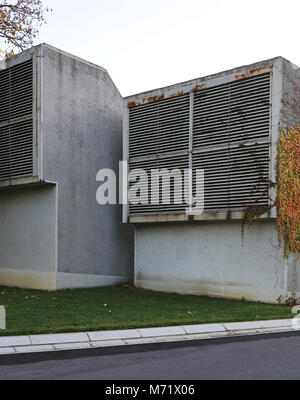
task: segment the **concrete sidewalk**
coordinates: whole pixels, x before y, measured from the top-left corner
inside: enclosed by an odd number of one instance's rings
[[[17,336],[0,337],[0,355],[55,351],[119,346],[132,345],[155,343],[194,340],[203,340],[215,338],[226,337],[264,334],[273,333],[294,331],[300,328],[293,319],[286,319],[284,320],[278,320],[247,322],[196,325],[169,327],[125,330],[76,333]]]

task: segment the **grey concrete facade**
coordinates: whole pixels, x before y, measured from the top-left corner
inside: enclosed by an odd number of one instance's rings
[[[122,98],[106,70],[47,45],[43,44],[17,56],[12,62],[19,62],[30,57],[34,59],[34,100],[36,155],[35,177],[1,183],[4,190],[0,192],[0,220],[6,221],[1,227],[1,234],[7,240],[0,240],[0,270],[9,271],[0,275],[0,285],[53,289],[100,286],[127,282],[132,279],[133,257],[133,228],[122,224],[122,211],[120,206],[100,206],[96,200],[96,192],[99,184],[96,180],[97,171],[108,167],[118,172],[118,163],[122,156]],[[30,271],[42,272],[45,268],[51,275],[51,279],[46,275],[43,282],[36,281]],[[25,206],[19,198],[21,191],[27,202]],[[17,240],[10,236],[14,230],[19,232]],[[36,214],[30,218],[32,207],[35,203]],[[47,227],[42,225],[43,218],[49,218]],[[31,247],[27,246],[25,236],[31,239]],[[27,184],[43,185],[39,189]],[[34,261],[38,256],[42,258],[41,262]],[[46,205],[51,200],[52,209]],[[8,204],[9,199],[16,199]],[[51,253],[51,261],[47,253]],[[23,270],[20,276],[19,269]]]
[[[137,287],[184,294],[210,295],[220,297],[276,302],[279,297],[285,295],[287,282],[285,272],[285,261],[279,245],[274,221],[260,221],[254,224],[246,231],[244,247],[242,243],[241,230],[241,223],[237,221],[222,222],[202,222],[186,224],[152,224],[136,226],[135,282]]]
[[[30,189],[22,188],[0,191],[0,285],[9,286],[29,287],[52,290],[56,288],[56,261],[57,257],[56,250],[57,222],[56,214],[57,212],[57,187],[54,185],[41,186],[31,187]]]
[[[263,301],[273,303],[281,296],[283,301],[293,290],[300,295],[299,258],[290,257],[289,262],[283,258],[283,250],[279,246],[276,225],[276,207],[264,215],[246,231],[245,246],[242,245],[241,228],[242,210],[205,212],[201,215],[191,216],[180,214],[130,215],[129,206],[123,206],[123,222],[129,221],[135,225],[135,283],[137,287],[161,291],[215,296]],[[281,57],[273,59],[202,78],[128,97],[124,101],[124,141],[123,156],[125,160],[129,160],[129,108],[159,99],[181,94],[192,93],[195,88],[209,88],[236,80],[258,75],[267,71],[271,72],[270,149],[270,173],[269,178],[272,182],[276,181],[277,142],[281,128],[300,122],[300,69]],[[270,198],[274,201],[276,197],[276,191],[270,187]]]
[[[244,245],[242,244],[241,227],[241,221],[200,222],[184,223],[136,224],[135,255],[135,283],[136,287],[159,291],[233,298],[276,303],[281,296],[282,301],[294,292],[300,297],[300,259],[296,256],[290,256],[288,260],[284,258],[283,249],[279,247],[278,236],[274,220],[262,220],[252,224],[246,232]]]

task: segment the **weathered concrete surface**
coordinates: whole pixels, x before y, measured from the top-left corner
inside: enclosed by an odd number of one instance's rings
[[[260,221],[253,224],[246,232],[244,248],[242,244],[240,222],[227,222],[151,225],[136,225],[136,236],[135,283],[137,287],[148,289],[189,294],[207,295],[263,301],[275,303],[279,296],[284,296],[289,288],[287,280],[288,272],[296,271],[300,266],[300,260],[295,260],[288,268],[282,254],[282,250],[278,248],[277,232],[273,221]],[[296,290],[300,291],[298,284]]]
[[[96,285],[102,282],[113,282],[105,277],[116,277],[118,282],[131,280],[133,272],[133,227],[122,224],[121,206],[100,206],[96,201],[96,190],[99,185],[96,181],[97,172],[103,168],[110,168],[118,172],[118,164],[122,157],[122,98],[106,70],[88,63],[44,45],[43,50],[43,96],[42,100],[43,112],[43,123],[41,128],[43,133],[43,162],[44,180],[58,182],[58,273],[65,274],[57,280],[59,288],[68,287],[66,274],[70,273],[70,286],[75,287],[74,274],[91,275],[85,279],[78,279],[78,287]]]
[[[119,284],[128,282],[128,275],[120,276],[99,275],[83,274],[85,273],[80,274],[64,273],[58,272],[56,282],[58,290],[63,289],[69,289],[81,287],[84,288],[90,288],[107,286],[111,286]]]
[[[56,187],[53,185],[0,191],[0,285],[52,289],[56,288]]]
[[[57,289],[57,285],[56,282],[57,276],[56,272],[44,272],[35,270],[25,269],[21,269],[21,270],[13,268],[8,269],[4,268],[0,268],[0,285],[10,287],[16,287],[24,289],[29,289],[48,290],[53,291]]]
[[[300,68],[297,66],[285,60],[284,59],[282,66],[283,85],[283,89],[281,103],[281,119],[280,124],[282,128],[295,125],[300,123]]]
[[[34,102],[33,113],[35,118],[37,161],[38,177],[27,180],[19,180],[17,184],[24,184],[27,189],[0,192],[0,284],[14,286],[52,290],[66,288],[104,286],[133,280],[133,227],[122,224],[121,206],[100,206],[96,200],[96,192],[100,183],[96,182],[97,172],[103,168],[110,168],[118,172],[118,164],[122,157],[122,98],[106,70],[79,58],[47,45],[43,44],[12,58],[10,62],[14,65],[33,56],[34,64],[34,92],[37,96],[37,102]],[[55,189],[36,188],[25,185],[36,180],[40,183],[52,185]],[[8,182],[12,186],[17,182]]]

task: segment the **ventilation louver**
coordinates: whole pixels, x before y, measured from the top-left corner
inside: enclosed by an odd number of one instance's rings
[[[271,73],[266,73],[198,91],[191,96],[187,94],[136,106],[129,109],[129,162],[130,170],[141,168],[147,171],[149,177],[151,169],[187,169],[191,164],[195,175],[196,169],[205,169],[205,210],[209,211],[240,210],[249,204],[262,205],[269,204],[268,182],[270,166],[270,123]],[[172,204],[161,205],[130,205],[130,215],[173,214],[185,212],[187,204],[180,206]],[[148,201],[152,198],[149,179]],[[189,151],[189,144],[192,140],[193,146],[192,155]],[[193,193],[196,193],[195,178],[193,182]],[[191,108],[194,116],[190,118]]]
[[[31,60],[1,71],[0,72],[0,180],[31,176],[33,175],[33,78],[33,62]]]
[[[148,173],[148,201],[150,204],[151,198],[151,169],[168,169],[170,172],[176,169],[185,170],[189,168],[189,95],[183,95],[142,105],[130,109],[129,119],[130,119],[129,143],[130,153],[130,172],[136,169],[142,168]],[[173,204],[165,205],[162,204],[162,190],[160,190],[160,205],[130,205],[130,214],[142,214],[177,213],[185,212],[186,206]],[[175,181],[171,178],[171,202],[174,203],[174,187]],[[184,199],[186,188],[182,184],[182,196]]]
[[[243,208],[247,205],[268,205],[269,201],[268,187],[270,151],[270,105],[271,75],[267,73],[197,92],[194,99],[193,148],[193,169],[205,169],[205,210],[233,210]],[[195,181],[193,190],[195,191]]]

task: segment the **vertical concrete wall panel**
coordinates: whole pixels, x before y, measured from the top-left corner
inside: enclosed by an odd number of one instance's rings
[[[16,286],[30,288],[55,289],[56,285],[56,198],[56,186],[42,186],[38,187],[31,187],[24,189],[16,189],[0,191],[0,285]]]
[[[245,246],[242,246],[241,222],[221,222],[192,224],[136,225],[136,267],[135,280],[137,286],[149,289],[191,294],[211,295],[274,302],[279,296],[284,294],[285,264],[281,251],[278,247],[277,234],[274,221],[256,222],[250,229],[246,231]]]
[[[118,174],[119,162],[122,158],[122,97],[106,70],[45,45],[43,51],[43,122],[42,126],[43,142],[43,164],[44,180],[58,182],[58,273],[73,274],[72,283],[70,278],[70,284],[74,286],[73,276],[90,275],[90,284],[107,281],[102,279],[95,280],[94,275],[119,277],[119,281],[131,280],[133,272],[133,227],[122,224],[122,213],[121,206],[100,206],[96,201],[96,192],[99,185],[96,181],[97,172],[101,169],[111,168]],[[86,286],[87,277],[78,280],[78,286]],[[66,286],[67,279],[65,274],[62,286]]]

